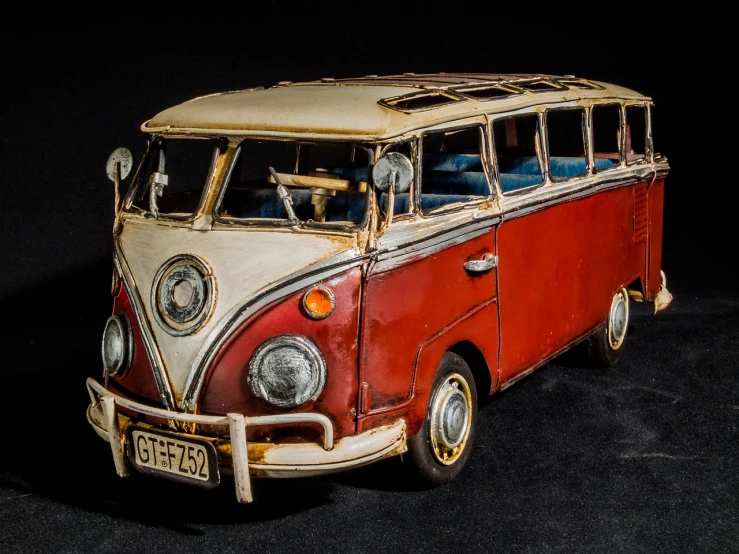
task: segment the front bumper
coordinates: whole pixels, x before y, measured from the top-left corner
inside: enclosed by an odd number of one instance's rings
[[[334,445],[332,424],[328,418],[320,414],[306,413],[251,417],[235,414],[214,416],[175,412],[138,403],[114,394],[93,379],[88,377],[87,387],[91,400],[87,413],[88,421],[97,434],[110,444],[116,471],[121,478],[130,474],[130,465],[126,456],[126,428],[133,423],[132,419],[118,412],[118,406],[140,414],[182,423],[229,427],[229,439],[201,436],[196,437],[213,443],[218,453],[219,460],[230,459],[235,482],[237,498],[240,502],[252,502],[250,477],[299,477],[333,472],[368,464],[406,451],[406,426],[403,420],[356,435],[343,438]],[[282,425],[285,423],[305,423],[322,425],[324,434],[324,445],[309,443],[290,444],[246,442],[246,426]]]

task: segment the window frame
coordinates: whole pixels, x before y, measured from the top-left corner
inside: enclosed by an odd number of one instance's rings
[[[121,212],[127,216],[152,217],[151,212],[136,205],[137,199],[142,190],[146,191],[150,184],[144,178],[154,166],[160,163],[162,150],[162,146],[165,142],[177,140],[193,140],[212,141],[214,145],[214,150],[197,206],[192,213],[185,215],[178,215],[170,213],[160,213],[156,219],[160,221],[187,223],[192,223],[202,213],[215,178],[215,172],[218,158],[226,152],[229,142],[221,136],[165,134],[151,134],[148,139],[145,152],[141,160],[137,165],[131,184],[124,197],[121,207]]]
[[[223,227],[252,227],[283,228],[295,227],[289,220],[273,218],[246,218],[224,217],[220,215],[219,211],[231,180],[233,170],[236,165],[241,154],[244,143],[250,141],[292,142],[296,147],[300,145],[326,145],[342,143],[342,141],[331,140],[277,139],[273,137],[249,136],[234,138],[233,143],[236,147],[235,153],[221,183],[212,210],[213,223]],[[311,219],[299,222],[298,227],[302,229],[313,230],[357,232],[367,228],[370,219],[372,186],[368,183],[366,193],[366,207],[361,221],[357,223],[325,222],[316,222]],[[367,167],[370,174],[375,162],[375,151],[366,143],[357,142],[352,144],[367,151],[369,162]]]
[[[415,213],[421,217],[428,218],[455,212],[470,208],[479,206],[495,197],[497,193],[493,180],[489,154],[488,134],[486,130],[487,123],[479,121],[465,123],[455,126],[446,127],[439,129],[432,128],[421,131],[418,136],[417,149],[415,188],[414,201]],[[422,209],[421,199],[423,192],[423,172],[422,168],[423,150],[423,142],[424,136],[428,135],[458,131],[477,127],[479,132],[479,147],[483,172],[487,181],[489,194],[485,196],[477,196],[472,200],[461,203],[456,203],[438,207],[428,211]]]
[[[645,101],[636,100],[634,101],[627,101],[622,103],[622,137],[621,144],[624,166],[628,167],[648,163],[653,163],[653,152],[651,130],[651,115],[649,107],[649,102]],[[643,107],[645,120],[644,155],[639,155],[630,161],[628,158],[628,153],[626,147],[626,129],[628,124],[627,111],[627,107]]]
[[[488,127],[490,154],[493,168],[494,182],[496,189],[496,193],[499,198],[510,198],[526,194],[538,189],[551,183],[549,176],[548,157],[545,151],[545,145],[542,137],[545,131],[542,105],[538,105],[533,108],[528,108],[509,113],[499,114],[489,114],[488,119]],[[498,158],[495,146],[494,133],[494,125],[496,122],[531,115],[536,116],[538,126],[535,139],[535,149],[543,182],[510,192],[504,193],[501,185]]]
[[[589,125],[589,139],[593,165],[593,174],[598,175],[624,167],[625,163],[625,112],[623,103],[616,100],[608,101],[594,103],[589,106],[588,127]],[[595,171],[595,167],[594,163],[595,157],[594,138],[595,128],[593,118],[594,108],[603,106],[616,106],[619,111],[618,146],[618,163],[611,167],[600,171]]]
[[[558,107],[547,107],[543,113],[544,123],[545,149],[547,184],[555,185],[571,181],[575,179],[580,179],[588,177],[594,174],[594,162],[592,148],[592,127],[590,127],[590,122],[588,112],[588,106],[576,105]],[[571,177],[567,177],[555,180],[551,176],[551,170],[550,141],[548,125],[548,113],[556,111],[566,111],[568,110],[581,110],[582,114],[581,119],[581,126],[583,145],[583,152],[586,165],[586,169],[585,173]]]

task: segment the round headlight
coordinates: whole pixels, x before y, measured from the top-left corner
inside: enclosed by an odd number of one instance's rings
[[[131,326],[126,313],[122,311],[108,318],[103,335],[102,346],[102,355],[103,367],[108,374],[115,377],[121,375],[131,365],[133,345]]]
[[[275,406],[282,408],[295,408],[310,400],[316,399],[324,389],[326,382],[326,364],[318,348],[304,337],[296,335],[282,335],[268,340],[258,347],[249,364],[248,383],[255,396]]]

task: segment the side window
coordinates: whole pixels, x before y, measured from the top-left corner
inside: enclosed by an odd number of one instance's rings
[[[498,169],[501,191],[504,194],[542,184],[544,180],[536,150],[536,137],[539,126],[537,114],[527,114],[519,116],[496,120],[493,125],[494,146]]]
[[[476,126],[463,129],[426,134],[422,137],[421,192],[421,210],[426,213],[444,206],[463,203],[490,196],[490,188],[483,167],[481,151],[484,146],[484,135],[482,127]]]
[[[546,115],[546,124],[548,145],[550,174],[552,181],[562,181],[587,174],[587,164],[584,127],[585,110],[581,108],[574,109],[563,109],[547,110]]]
[[[592,114],[593,152],[595,169],[596,173],[618,165],[620,158],[620,131],[621,127],[620,114],[620,105],[616,104],[593,105]]]
[[[626,106],[626,161],[631,162],[646,158],[646,122],[647,112],[644,106],[633,105],[635,106]]]

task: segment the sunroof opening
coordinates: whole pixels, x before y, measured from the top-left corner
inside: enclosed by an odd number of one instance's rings
[[[473,88],[455,89],[455,91],[466,96],[481,100],[490,100],[519,94],[523,91],[514,88],[497,85],[487,85],[489,86],[475,87]]]
[[[579,79],[558,79],[557,82],[563,85],[573,88],[582,89],[601,90],[601,87],[591,82],[585,80]]]
[[[561,88],[560,86],[554,83],[548,81],[542,80],[534,80],[536,81],[523,82],[519,82],[515,83],[515,85],[527,91],[534,92],[540,92],[556,90]]]
[[[459,102],[461,98],[440,92],[425,93],[409,95],[391,99],[382,100],[381,103],[393,108],[403,111],[417,111],[434,108],[448,104]]]

